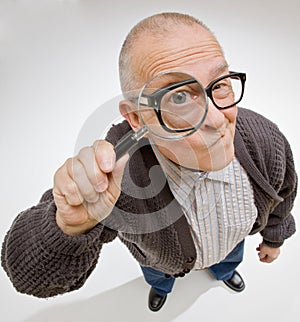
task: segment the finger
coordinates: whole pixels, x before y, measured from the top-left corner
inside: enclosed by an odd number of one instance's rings
[[[261,243],[257,246],[256,250],[259,251],[261,249],[262,245],[262,243]]]
[[[270,263],[274,261],[277,257],[275,257],[264,252],[261,252],[258,254],[261,262]]]
[[[263,262],[267,262],[267,257],[263,257],[265,258],[260,258],[260,261]]]
[[[124,154],[116,163],[116,165],[114,169],[110,175],[109,176],[109,191],[115,198],[120,194],[121,188],[121,184],[126,164],[129,158],[129,156],[128,154]]]
[[[87,209],[89,214],[95,219],[99,222],[106,218],[111,212],[114,207],[117,200],[120,194],[120,188],[123,174],[125,166],[129,156],[126,154],[119,159],[114,170],[108,175],[109,181],[108,189],[99,195],[99,200],[95,203],[87,205]]]
[[[270,253],[267,257],[268,263],[270,263],[277,259],[278,257],[278,256],[271,254],[270,256]]]
[[[96,191],[98,192],[102,192],[106,190],[108,185],[108,182],[107,175],[99,169],[98,165],[95,158],[95,152],[93,148],[91,147],[86,147],[82,149],[79,151],[77,158],[83,165],[87,176],[90,182],[93,186]]]
[[[95,152],[95,158],[100,170],[106,173],[109,173],[114,169],[116,161],[116,157],[113,145],[106,141],[102,140],[98,140],[93,144],[93,148]]]
[[[84,200],[76,184],[73,180],[68,173],[67,168],[67,164],[72,162],[72,159],[68,159],[62,167],[58,169],[54,176],[54,182],[53,193],[56,198],[55,202],[58,202],[61,206],[65,206],[65,203],[72,206],[77,206],[81,204]]]
[[[267,254],[264,258],[260,259],[260,261],[266,263],[270,263],[274,261],[274,259],[273,259],[269,256]]]
[[[262,259],[266,257],[267,255],[263,250],[259,250],[261,251],[258,253],[259,258]]]
[[[84,200],[85,200],[92,203],[97,201],[99,197],[98,193],[90,182],[88,178],[84,167],[80,161],[73,157],[72,161],[67,163],[67,170],[69,175],[73,180],[79,191]]]
[[[260,262],[261,261],[262,262],[266,262],[267,260],[268,255],[262,251],[261,250],[258,254]]]

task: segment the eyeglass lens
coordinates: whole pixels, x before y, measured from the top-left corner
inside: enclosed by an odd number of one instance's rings
[[[228,76],[219,80],[220,81],[213,82],[212,86],[207,87],[210,88],[207,92],[211,93],[210,97],[213,101],[216,107],[223,108],[229,107],[234,105],[239,102],[242,96],[243,90],[243,86],[241,78],[237,76],[228,75]]]

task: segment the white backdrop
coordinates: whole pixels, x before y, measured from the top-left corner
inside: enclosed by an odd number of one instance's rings
[[[203,20],[215,33],[222,45],[232,70],[247,72],[246,95],[241,105],[255,110],[272,119],[286,135],[292,145],[297,168],[300,160],[299,135],[299,61],[300,53],[299,38],[300,22],[299,17],[300,5],[297,0],[256,0],[248,1],[234,0],[186,1],[88,0],[0,0],[0,179],[0,200],[2,210],[0,232],[1,242],[15,216],[24,209],[36,203],[44,190],[52,186],[52,178],[55,171],[68,157],[73,155],[79,132],[86,121],[100,105],[120,93],[118,78],[117,63],[120,46],[129,29],[142,18],[161,11],[177,11],[191,14]],[[299,275],[300,267],[297,244],[299,238],[297,233],[282,249],[282,254],[276,263],[269,265],[259,263],[255,250],[260,236],[249,237],[246,249],[246,257],[240,269],[247,283],[247,289],[241,294],[230,294],[220,283],[213,281],[203,273],[194,273],[176,283],[174,291],[163,310],[156,315],[147,310],[147,297],[148,289],[143,282],[139,268],[126,249],[117,241],[104,248],[101,263],[81,290],[48,300],[43,300],[16,293],[3,270],[0,270],[1,320],[10,322],[31,321],[197,321],[202,319],[208,321],[241,321],[251,321],[254,317],[258,321],[299,321],[300,281]],[[117,105],[114,110],[103,108],[103,117],[98,120],[99,135],[116,116]],[[299,212],[299,200],[294,209],[295,218]]]

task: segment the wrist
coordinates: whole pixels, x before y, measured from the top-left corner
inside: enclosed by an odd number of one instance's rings
[[[265,239],[263,239],[263,244],[272,248],[278,248],[282,246],[283,244],[283,242],[272,242]]]
[[[87,233],[97,225],[98,223],[95,219],[91,220],[88,221],[81,224],[73,225],[65,223],[58,211],[56,213],[56,223],[63,233],[70,236],[76,236]]]

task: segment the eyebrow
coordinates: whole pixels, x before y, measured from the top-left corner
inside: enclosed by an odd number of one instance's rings
[[[181,72],[177,71],[173,73],[183,74],[180,76],[182,77],[175,77],[169,73],[164,74],[159,77],[160,79],[161,84],[159,86],[157,85],[151,88],[158,90],[164,89],[170,86],[175,85],[178,83],[182,82],[189,81],[192,79],[193,79],[196,81],[194,77],[188,74]],[[190,77],[187,77],[188,76]]]
[[[221,75],[225,70],[229,69],[229,66],[227,62],[224,62],[219,64],[214,68],[213,68],[211,72],[210,73],[210,74],[212,78],[213,79]]]

